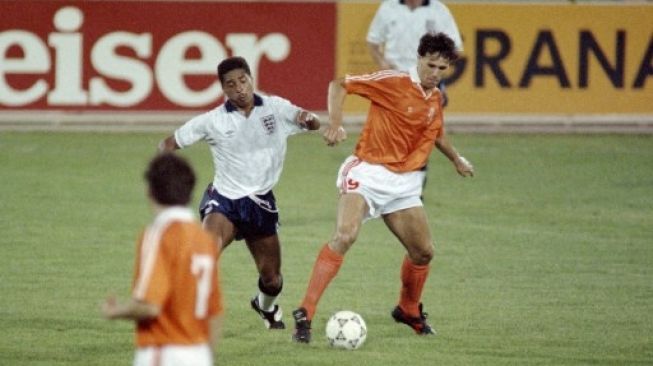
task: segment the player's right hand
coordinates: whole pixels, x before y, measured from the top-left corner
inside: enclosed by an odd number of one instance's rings
[[[117,311],[118,305],[115,295],[112,294],[107,297],[105,301],[102,305],[101,307],[102,315],[107,319],[113,319]]]
[[[330,125],[324,130],[323,137],[326,142],[328,146],[334,146],[340,142],[344,141],[347,137],[346,132],[342,126],[336,126]]]
[[[461,156],[459,156],[455,159],[454,160],[454,164],[458,173],[463,177],[467,177],[468,176],[473,177],[474,175],[474,168],[472,164],[465,158]]]

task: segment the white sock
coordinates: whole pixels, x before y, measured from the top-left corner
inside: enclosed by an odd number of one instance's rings
[[[258,303],[261,309],[267,312],[273,311],[277,296],[272,296],[264,294],[263,292],[259,291],[258,296]]]

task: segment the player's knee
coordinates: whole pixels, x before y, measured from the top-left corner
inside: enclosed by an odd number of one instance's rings
[[[283,282],[281,274],[268,275],[266,276],[261,272],[258,285],[260,290],[264,293],[271,296],[275,296],[279,294],[283,286]]]
[[[410,258],[413,263],[417,265],[426,265],[430,263],[434,258],[434,252],[432,246],[429,248],[427,248],[423,250],[418,250],[411,254]]]
[[[356,230],[340,229],[336,231],[333,239],[333,243],[336,248],[345,251],[354,243],[357,237]]]

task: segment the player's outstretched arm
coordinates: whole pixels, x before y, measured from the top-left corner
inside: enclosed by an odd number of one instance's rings
[[[329,123],[324,132],[323,136],[328,146],[333,146],[345,140],[347,136],[342,124],[343,118],[343,111],[342,111],[346,94],[346,90],[344,86],[344,79],[337,79],[330,82],[328,90],[328,101]]]
[[[160,142],[158,146],[158,151],[162,153],[165,152],[171,152],[175,150],[180,149],[179,148],[173,135],[171,135],[165,139]]]
[[[144,302],[131,299],[125,304],[119,304],[114,296],[109,296],[105,301],[105,302],[102,306],[102,312],[105,318],[113,320],[115,319],[142,320],[152,319],[159,315],[160,311],[160,307]]]
[[[446,134],[444,134],[437,139],[436,138],[435,144],[436,148],[446,156],[454,165],[456,170],[460,175],[464,177],[469,176],[474,177],[474,169],[471,163],[457,152],[455,148],[451,144],[446,137]]]

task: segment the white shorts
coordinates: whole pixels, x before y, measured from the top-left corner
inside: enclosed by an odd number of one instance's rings
[[[422,185],[425,174],[425,171],[414,171],[403,173],[396,173],[379,164],[372,164],[361,160],[355,156],[349,156],[340,167],[336,183],[341,193],[356,193],[361,195],[365,200],[369,208],[365,220],[374,218],[404,209],[423,206],[421,199]]]
[[[200,345],[192,345],[188,346],[182,345],[166,345],[158,347],[146,347],[138,348],[136,351],[133,366],[213,366],[213,361],[212,352],[207,344]]]

